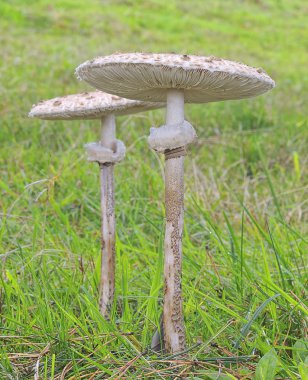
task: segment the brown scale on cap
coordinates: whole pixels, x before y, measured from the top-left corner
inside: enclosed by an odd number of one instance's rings
[[[113,95],[111,96],[112,100],[116,101],[120,101],[121,98],[117,96]]]

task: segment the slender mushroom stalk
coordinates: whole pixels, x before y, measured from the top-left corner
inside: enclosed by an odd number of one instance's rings
[[[101,240],[101,276],[99,292],[99,306],[101,314],[106,318],[109,317],[114,298],[115,288],[115,229],[114,190],[114,163],[99,163],[100,171],[101,208]],[[102,118],[101,141],[100,142],[103,147],[110,149],[114,151],[116,143],[115,128],[115,116],[113,113]]]
[[[196,134],[194,129],[184,118],[184,93],[182,90],[168,89],[166,96],[166,124],[158,128],[152,128],[148,140],[150,147],[164,154],[165,158],[165,208],[166,218],[164,248],[164,300],[162,324],[163,328],[163,344],[161,344],[161,337],[155,333],[152,340],[151,348],[156,351],[162,348],[167,352],[175,353],[185,350],[185,334],[182,304],[182,240],[184,217],[184,158],[186,151],[186,146],[195,140]]]
[[[112,306],[114,301],[115,287],[115,231],[116,225],[115,210],[114,206],[115,202],[114,187],[114,165],[125,157],[125,147],[122,141],[116,139],[115,130],[115,115],[111,113],[101,118],[101,140],[97,143],[90,143],[85,145],[88,155],[88,160],[99,164],[100,172],[100,187],[101,209],[101,265],[99,291],[99,306],[101,314],[107,319],[109,319]]]
[[[165,205],[166,219],[164,249],[165,254],[164,263],[164,298],[163,321],[165,350],[168,352],[176,352],[184,350],[185,346],[185,337],[182,304],[182,241],[184,210],[184,154],[173,158],[172,154],[174,150],[165,151]],[[167,93],[166,116],[166,126],[171,125],[181,125],[184,121],[184,92],[176,90],[169,90]]]
[[[115,130],[116,129],[115,120],[115,115],[126,115],[163,107],[163,103],[156,103],[137,101],[121,98],[117,96],[104,93],[99,91],[88,93],[74,94],[47,100],[34,105],[30,111],[29,116],[47,120],[72,120],[101,119],[101,125],[102,125],[100,142],[89,143],[85,146],[88,156],[88,160],[99,164],[100,170],[101,206],[101,257],[101,278],[99,288],[99,307],[102,314],[108,320],[110,316],[110,310],[113,304],[115,289],[115,218],[114,204],[115,202],[114,189],[114,165],[122,160],[125,155],[125,145],[121,141],[116,139]]]
[[[184,98],[186,103],[201,103],[248,98],[262,94],[274,87],[275,83],[262,69],[250,67],[244,64],[210,56],[206,57],[191,55],[166,54],[120,53],[107,56],[99,57],[81,64],[77,69],[77,76],[98,89],[126,98],[159,102],[167,100],[166,125],[151,129],[148,141],[151,148],[165,154],[165,200],[166,214],[165,247],[163,331],[165,350],[171,353],[180,352],[185,346],[185,339],[182,308],[181,278],[182,256],[183,208],[184,187],[183,178],[183,167],[185,151],[185,146],[193,141],[196,136],[194,129],[184,118]],[[157,332],[151,342],[157,343]]]

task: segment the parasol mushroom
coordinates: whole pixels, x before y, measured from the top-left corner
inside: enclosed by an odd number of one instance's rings
[[[182,291],[181,287],[182,265],[182,243],[184,202],[184,183],[183,179],[185,147],[196,138],[195,130],[184,118],[184,103],[203,103],[253,97],[262,94],[274,87],[275,83],[262,69],[258,69],[239,63],[213,57],[206,57],[190,55],[166,54],[128,53],[99,57],[81,64],[76,71],[77,76],[96,88],[120,96],[136,100],[166,102],[166,124],[158,128],[152,128],[149,137],[149,143],[150,147],[165,154],[165,199],[166,219],[164,248],[165,252],[164,267],[164,298],[163,315],[164,347],[167,352],[173,353],[182,351],[185,347],[185,336],[182,306]]]
[[[106,318],[109,318],[110,310],[113,303],[115,287],[115,224],[114,201],[114,164],[122,160],[125,155],[125,146],[123,142],[116,139],[115,115],[126,115],[162,107],[162,103],[153,103],[131,100],[122,98],[98,91],[88,93],[74,94],[43,101],[32,107],[29,116],[47,120],[101,119],[101,138],[100,142],[89,143],[85,145],[88,156],[88,160],[99,164],[100,170],[101,208],[101,216],[102,224],[101,228],[102,240],[102,245],[101,276],[99,290],[100,296],[99,305],[101,314]]]

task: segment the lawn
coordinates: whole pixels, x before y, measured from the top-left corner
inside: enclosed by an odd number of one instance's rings
[[[307,286],[308,158],[308,123],[307,119],[308,89],[308,8],[305,2],[297,0],[193,0],[189,1],[137,0],[53,0],[10,0],[0,2],[1,89],[0,155],[0,379],[200,379],[307,379],[308,348],[307,337]],[[117,257],[116,300],[109,323],[100,316],[97,305],[100,255],[100,212],[98,167],[86,161],[84,144],[99,139],[100,124],[96,121],[52,122],[27,119],[32,104],[42,99],[91,89],[74,76],[74,68],[87,59],[118,51],[174,52],[186,54],[215,55],[264,68],[276,82],[276,88],[264,96],[247,100],[186,106],[186,116],[198,133],[198,142],[190,147],[185,162],[185,222],[183,242],[183,278],[184,310],[188,349],[185,356],[155,355],[148,347],[162,311],[162,280],[164,213],[163,158],[149,149],[147,142],[149,127],[163,124],[164,112],[160,110],[118,118],[118,136],[127,145],[127,157],[116,169]]]

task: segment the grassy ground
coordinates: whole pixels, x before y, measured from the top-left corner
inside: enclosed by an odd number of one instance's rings
[[[308,10],[304,2],[297,0],[204,1],[78,0],[12,0],[0,2],[1,89],[0,220],[0,379],[138,379],[145,378],[162,379],[308,379],[305,365],[307,316],[305,285],[307,260],[307,113]],[[147,349],[162,307],[163,171],[163,160],[148,149],[146,140],[150,126],[162,124],[163,110],[118,119],[118,134],[128,147],[127,158],[116,168],[117,230],[117,299],[111,322],[104,321],[97,311],[97,291],[100,243],[98,168],[86,162],[83,143],[98,140],[100,125],[96,122],[46,122],[26,119],[32,102],[88,88],[74,78],[74,68],[86,59],[115,51],[146,51],[190,53],[221,56],[265,68],[278,84],[271,93],[256,99],[186,107],[187,118],[195,125],[199,138],[186,160],[186,197],[183,276],[184,312],[189,352],[186,360],[155,355]]]

